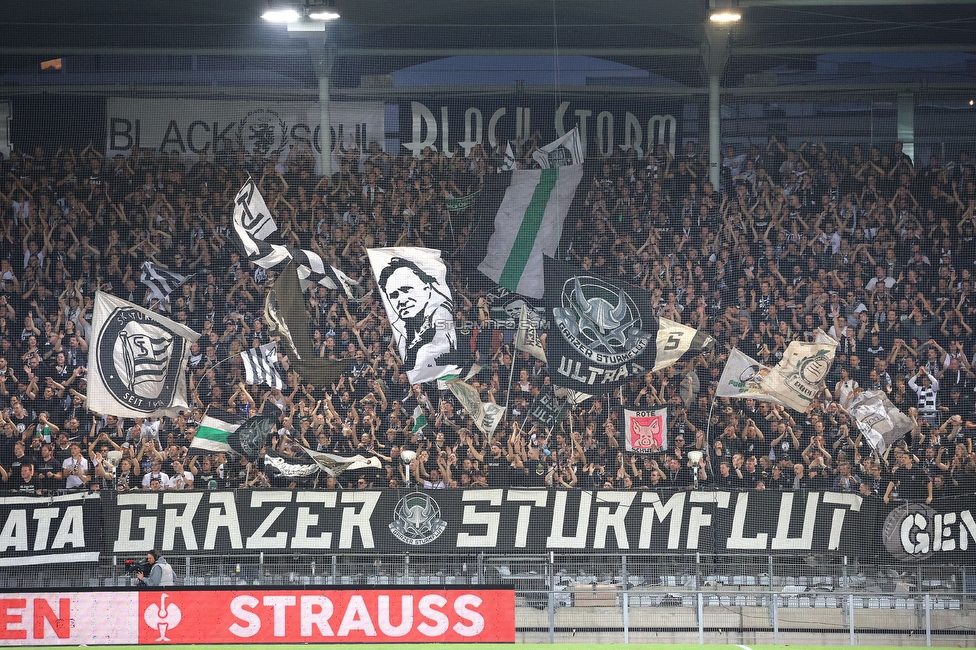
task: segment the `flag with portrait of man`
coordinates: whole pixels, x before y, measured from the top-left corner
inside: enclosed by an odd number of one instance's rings
[[[460,368],[455,363],[458,347],[452,293],[447,281],[447,269],[439,250],[415,247],[368,248],[367,253],[392,330],[395,345],[410,383],[421,383],[459,372]]]

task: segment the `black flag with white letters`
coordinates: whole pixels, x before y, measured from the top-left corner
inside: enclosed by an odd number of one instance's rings
[[[551,327],[547,341],[547,353],[553,384],[589,393],[610,391],[626,383],[630,378],[668,367],[687,355],[699,354],[714,345],[714,339],[703,332],[670,320],[654,316],[651,307],[651,294],[641,289],[604,278],[598,274],[549,258],[545,258],[545,306]]]

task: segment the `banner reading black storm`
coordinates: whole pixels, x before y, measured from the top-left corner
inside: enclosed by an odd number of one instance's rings
[[[547,356],[554,384],[589,393],[613,390],[635,377],[673,365],[683,357],[703,352],[714,344],[714,339],[695,329],[654,315],[650,305],[651,295],[644,290],[606,279],[597,274],[545,257],[545,301],[547,316],[552,324],[547,341]]]

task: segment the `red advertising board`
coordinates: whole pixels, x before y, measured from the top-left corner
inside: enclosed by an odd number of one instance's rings
[[[139,644],[259,643],[452,642],[511,642],[515,641],[514,592],[509,590],[460,589],[456,590],[245,590],[227,591],[145,591],[139,593]]]
[[[264,590],[256,588],[233,590],[159,590],[0,594],[0,646],[149,644],[252,643],[461,642],[515,642],[515,596],[513,590],[473,589],[404,589]]]

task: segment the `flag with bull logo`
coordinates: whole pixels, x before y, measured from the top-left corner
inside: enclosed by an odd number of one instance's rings
[[[714,344],[714,339],[706,333],[670,320],[654,316],[650,306],[651,294],[641,289],[606,279],[596,274],[547,257],[545,261],[545,306],[552,325],[547,338],[547,355],[553,383],[590,394],[614,390],[634,377],[671,366],[687,355],[691,357],[710,349]]]
[[[124,417],[176,416],[180,411],[188,410],[185,369],[189,354],[189,346],[200,336],[188,328],[158,314],[100,291],[95,296],[89,352],[87,407],[93,411]]]
[[[627,451],[638,453],[655,453],[668,448],[667,424],[667,408],[656,410],[635,411],[625,410],[625,423],[626,427],[625,440],[625,447]]]

